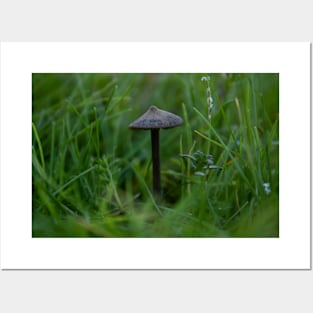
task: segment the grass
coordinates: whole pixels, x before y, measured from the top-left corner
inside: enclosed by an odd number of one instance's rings
[[[279,74],[251,74],[33,74],[32,85],[33,103],[32,140],[33,192],[33,237],[277,237],[279,233],[279,171],[278,144]],[[152,191],[150,132],[129,130],[128,125],[147,110],[150,104],[174,113],[185,119],[181,127],[160,131],[162,198],[155,198]]]

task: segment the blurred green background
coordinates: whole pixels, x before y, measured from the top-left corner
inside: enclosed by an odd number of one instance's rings
[[[32,79],[32,174],[32,185],[33,237],[279,237],[279,75],[274,73],[242,73],[238,74],[200,73],[186,74],[182,73],[156,74],[125,73],[113,74],[33,74]],[[128,130],[128,125],[145,112],[152,105],[183,117],[184,124],[177,128],[160,131],[162,197],[155,197],[152,192],[151,152],[149,131]]]

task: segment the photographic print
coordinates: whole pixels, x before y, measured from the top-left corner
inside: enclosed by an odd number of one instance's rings
[[[32,73],[32,237],[115,237],[161,238],[198,237],[279,237],[279,73],[56,73]]]
[[[310,99],[310,43],[3,43],[1,48],[1,164],[1,254],[1,266],[5,269],[276,269],[310,269]]]

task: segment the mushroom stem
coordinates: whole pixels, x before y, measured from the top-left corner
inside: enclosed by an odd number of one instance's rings
[[[162,110],[161,110],[154,106],[151,106],[148,111],[136,120],[129,125],[129,129],[138,129],[151,130],[152,157],[153,175],[153,191],[155,195],[160,195],[161,191],[160,166],[159,141],[159,129],[163,129],[172,128],[183,124],[183,120],[178,116],[172,113]]]
[[[153,176],[153,190],[155,194],[160,194],[161,192],[160,170],[160,163],[159,144],[159,129],[151,129],[151,136],[152,152],[152,156]]]

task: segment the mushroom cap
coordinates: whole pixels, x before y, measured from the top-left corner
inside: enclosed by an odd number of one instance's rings
[[[146,130],[150,129],[171,128],[181,125],[183,122],[182,118],[172,113],[162,110],[159,109],[155,106],[151,106],[148,110],[147,112],[146,112],[132,123],[129,126],[129,128],[134,129],[142,129]]]

